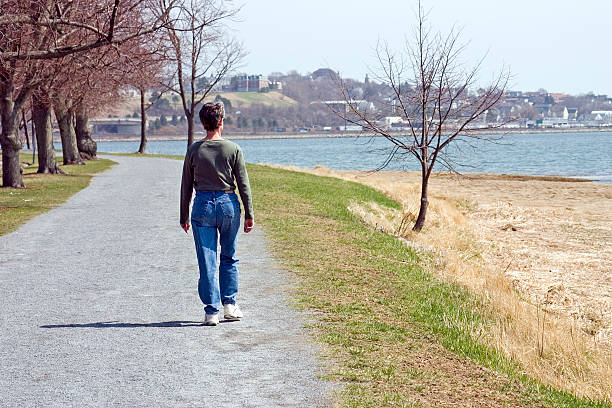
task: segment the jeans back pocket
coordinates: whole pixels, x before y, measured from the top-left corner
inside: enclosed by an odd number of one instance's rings
[[[240,205],[237,199],[232,198],[225,200],[221,203],[221,207],[223,214],[224,218],[233,218],[240,217]]]
[[[197,222],[203,225],[211,226],[215,226],[215,215],[214,202],[206,200],[199,200],[195,199],[193,204],[192,215],[191,217],[193,221]]]

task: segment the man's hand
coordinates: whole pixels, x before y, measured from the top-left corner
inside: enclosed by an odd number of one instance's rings
[[[245,219],[244,224],[244,232],[246,233],[250,232],[253,228],[254,224],[254,220],[252,219]]]
[[[190,228],[190,223],[186,223],[184,224],[180,224],[182,229],[183,229],[187,234]]]

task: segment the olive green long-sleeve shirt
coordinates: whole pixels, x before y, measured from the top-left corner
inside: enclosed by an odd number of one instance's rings
[[[182,176],[180,208],[180,224],[187,223],[189,216],[189,207],[194,189],[201,191],[225,191],[238,189],[243,204],[246,219],[253,219],[253,208],[251,191],[242,151],[238,145],[226,139],[199,141],[191,145],[188,149],[185,157]]]

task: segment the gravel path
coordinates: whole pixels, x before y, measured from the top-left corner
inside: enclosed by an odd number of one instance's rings
[[[186,235],[178,225],[178,204],[181,161],[166,159],[111,157],[120,164],[93,179],[92,184],[62,206],[36,218],[15,232],[0,238],[0,407],[316,407],[329,405],[330,384],[318,378],[315,346],[309,342],[298,313],[287,307],[283,288],[289,283],[284,273],[273,265],[260,229],[239,238],[239,253],[241,274],[239,300],[246,318],[239,322],[224,322],[216,327],[202,327],[203,309],[197,295],[197,264],[192,235]]]

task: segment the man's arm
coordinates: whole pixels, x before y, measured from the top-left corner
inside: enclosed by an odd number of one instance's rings
[[[239,192],[244,208],[245,216],[244,231],[248,232],[252,230],[254,223],[253,207],[251,190],[248,176],[243,156],[241,149],[238,149],[236,159],[233,170]]]
[[[190,205],[193,192],[194,177],[193,168],[191,161],[191,155],[189,150],[188,150],[185,157],[183,167],[181,186],[180,209],[180,223],[182,228],[187,232],[190,225],[188,220],[189,216],[189,205]]]

